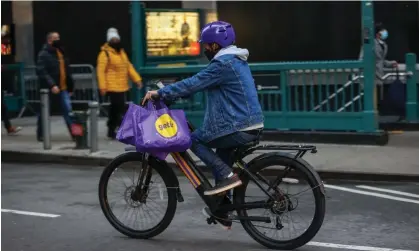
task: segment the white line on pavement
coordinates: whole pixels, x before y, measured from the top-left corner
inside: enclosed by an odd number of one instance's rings
[[[373,192],[369,192],[361,190],[354,189],[332,185],[325,184],[324,186],[327,188],[339,190],[348,192],[366,195],[378,197],[393,200],[407,202],[417,204],[419,204],[419,200],[415,200],[387,195]]]
[[[415,194],[411,193],[403,192],[395,190],[379,188],[375,187],[362,185],[359,185],[355,187],[372,190],[382,192],[390,193],[404,196],[408,197],[419,198],[419,194]]]
[[[53,218],[60,217],[60,215],[52,214],[41,213],[35,212],[23,211],[7,209],[1,209],[1,212],[10,213],[25,215],[34,216],[42,217],[46,217]]]
[[[346,245],[329,243],[315,242],[310,242],[305,245],[312,246],[323,247],[341,249],[355,250],[366,251],[414,251],[412,250],[392,249],[388,248],[383,248],[364,246]]]

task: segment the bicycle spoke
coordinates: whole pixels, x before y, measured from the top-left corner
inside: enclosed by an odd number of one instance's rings
[[[111,176],[108,181],[108,187],[107,191],[108,203],[113,214],[121,224],[131,229],[143,231],[154,227],[156,223],[161,221],[165,214],[166,209],[168,205],[168,201],[164,199],[162,200],[157,200],[153,197],[159,198],[160,188],[163,183],[161,176],[154,172],[152,172],[152,168],[148,168],[151,175],[150,184],[144,184],[143,188],[147,188],[147,194],[141,195],[145,202],[133,200],[137,197],[132,197],[132,193],[137,192],[136,186],[135,186],[137,177],[144,175],[144,170],[141,165],[131,164],[132,165],[117,168],[113,171]],[[140,170],[136,171],[138,167]],[[121,171],[123,174],[119,174]]]
[[[290,174],[293,178],[300,174],[291,168],[286,166],[281,173],[275,177],[264,177],[260,171],[254,177],[267,189],[263,191],[251,180],[247,185],[245,198],[245,202],[249,203],[255,200],[262,200],[269,201],[269,197],[265,194],[267,190],[271,196],[275,197],[275,201],[279,200],[276,205],[277,209],[252,209],[252,212],[256,211],[262,216],[271,218],[271,223],[252,222],[252,226],[261,234],[267,238],[277,241],[282,241],[291,240],[301,235],[307,230],[310,225],[311,220],[315,210],[315,200],[312,193],[306,193],[314,190],[317,186],[313,188],[307,183],[300,183],[306,179],[298,179],[299,182],[294,183],[282,182]],[[312,216],[309,223],[305,220],[308,216]],[[302,206],[309,209],[301,211]],[[307,202],[302,205],[301,201]],[[313,203],[314,200],[314,209]]]

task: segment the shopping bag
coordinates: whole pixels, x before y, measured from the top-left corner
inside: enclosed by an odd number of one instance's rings
[[[125,144],[135,146],[136,138],[134,134],[134,125],[133,121],[135,121],[133,118],[140,115],[141,114],[141,110],[145,110],[144,108],[138,105],[131,103],[130,103],[127,111],[124,116],[117,133],[116,138],[119,141]],[[167,156],[170,153],[158,151],[149,152],[150,154],[160,159],[164,160]],[[138,135],[137,138],[142,136],[143,135]]]
[[[397,68],[396,74],[397,72],[397,77],[395,81],[389,85],[388,94],[384,101],[384,102],[387,106],[392,108],[398,115],[403,116],[405,115],[406,99],[406,85],[401,81],[399,77],[399,72]]]
[[[116,138],[119,141],[125,144],[129,144],[130,145],[135,146],[134,127],[132,118],[134,115],[134,111],[141,109],[141,107],[132,103],[130,103],[127,111],[124,116],[117,133]]]
[[[153,102],[149,101],[145,107],[135,111],[135,116],[133,116],[134,131],[135,137],[135,144],[137,151],[146,152],[153,154],[157,152],[180,152],[188,150],[192,143],[189,129],[185,114],[183,110],[169,110],[163,102]]]

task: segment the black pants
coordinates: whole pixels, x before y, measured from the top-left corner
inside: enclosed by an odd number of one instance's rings
[[[7,107],[4,101],[4,95],[2,92],[1,97],[1,105],[2,111],[1,118],[4,124],[4,128],[5,126],[6,130],[9,130],[11,127],[11,123],[8,116],[8,112]]]
[[[110,102],[107,127],[108,125],[109,132],[114,132],[115,130],[121,123],[126,110],[125,102],[126,92],[108,92],[107,95],[109,96]]]

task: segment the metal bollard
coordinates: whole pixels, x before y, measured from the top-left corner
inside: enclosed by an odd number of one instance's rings
[[[47,150],[51,149],[51,138],[50,121],[50,117],[49,96],[49,90],[47,89],[42,89],[40,90],[41,108],[41,118],[43,138],[43,145],[45,150]]]
[[[90,132],[90,152],[92,153],[98,151],[98,120],[99,106],[98,102],[94,101],[93,102],[89,102],[90,120],[90,126],[89,124]]]

